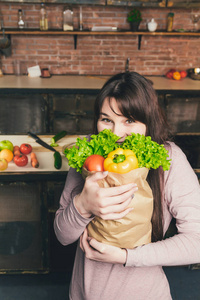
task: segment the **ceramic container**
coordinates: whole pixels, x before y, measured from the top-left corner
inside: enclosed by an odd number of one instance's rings
[[[148,30],[151,32],[154,32],[157,28],[157,24],[154,20],[153,18],[147,25],[148,26]]]

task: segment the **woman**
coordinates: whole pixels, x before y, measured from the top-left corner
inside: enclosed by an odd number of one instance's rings
[[[137,187],[134,183],[112,188],[99,188],[97,181],[107,176],[107,172],[99,172],[87,178],[85,183],[80,174],[71,168],[68,174],[65,187],[60,200],[60,205],[55,218],[55,232],[59,241],[64,245],[70,244],[79,239],[70,289],[70,300],[122,300],[171,299],[169,285],[161,266],[183,265],[200,262],[200,192],[198,180],[182,151],[173,143],[169,141],[169,132],[167,124],[158,104],[156,94],[149,80],[134,72],[115,75],[105,83],[96,100],[95,107],[95,133],[99,132],[106,128],[111,130],[120,137],[119,142],[123,142],[126,136],[133,132],[148,135],[158,143],[163,143],[168,150],[172,160],[170,170],[164,172],[160,169],[149,171],[148,180],[153,192],[154,200],[154,210],[152,218],[152,243],[132,249],[122,249],[101,243],[92,238],[88,237],[86,226],[96,215],[106,220],[113,220],[121,218],[130,212],[128,206],[134,193],[137,193]],[[162,240],[168,228],[172,217],[176,218],[176,223],[178,234],[170,238]]]

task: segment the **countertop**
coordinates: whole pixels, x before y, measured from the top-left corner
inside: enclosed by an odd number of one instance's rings
[[[94,76],[72,75],[55,75],[50,78],[44,78],[36,77],[38,78],[33,78],[26,76],[5,75],[0,78],[0,89],[48,89],[95,89],[101,89],[101,88],[105,82],[110,76]],[[200,80],[193,80],[187,77],[178,81],[169,79],[163,76],[146,76],[146,78],[150,79],[153,83],[155,90],[183,90],[200,91]]]
[[[70,145],[76,141],[77,137],[82,137],[84,136],[72,135],[68,135],[58,141],[58,147],[54,148],[61,153],[62,159],[62,165],[61,169],[57,170],[54,166],[54,158],[53,156],[54,152],[43,147],[37,143],[35,141],[33,138],[27,135],[0,135],[0,141],[4,140],[8,140],[12,142],[14,146],[16,145],[20,146],[23,143],[29,143],[32,147],[32,151],[36,153],[37,158],[39,162],[39,168],[32,168],[30,161],[30,154],[26,156],[28,156],[28,164],[23,167],[19,167],[15,165],[14,161],[8,162],[8,168],[4,171],[0,171],[0,176],[9,173],[43,173],[62,172],[66,172],[70,169],[66,158],[62,152],[66,145]],[[52,135],[40,135],[39,137],[43,140],[50,145],[51,143],[51,139]]]

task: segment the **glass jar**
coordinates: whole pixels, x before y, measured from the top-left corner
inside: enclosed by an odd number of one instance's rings
[[[174,13],[169,13],[167,19],[167,31],[170,32],[173,30],[173,25]]]
[[[20,8],[18,11],[18,27],[19,29],[23,29],[25,24],[23,20],[22,11]]]
[[[65,8],[63,12],[63,31],[72,31],[73,29],[73,10],[70,8]]]
[[[46,9],[44,3],[41,3],[40,14],[40,30],[48,30],[48,22]]]

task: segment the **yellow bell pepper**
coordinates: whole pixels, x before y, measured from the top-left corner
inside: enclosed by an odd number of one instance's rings
[[[119,148],[109,153],[107,157],[104,161],[104,170],[106,171],[118,173],[122,174],[127,173],[132,170],[138,168],[138,161],[136,157],[136,156],[132,150]]]

